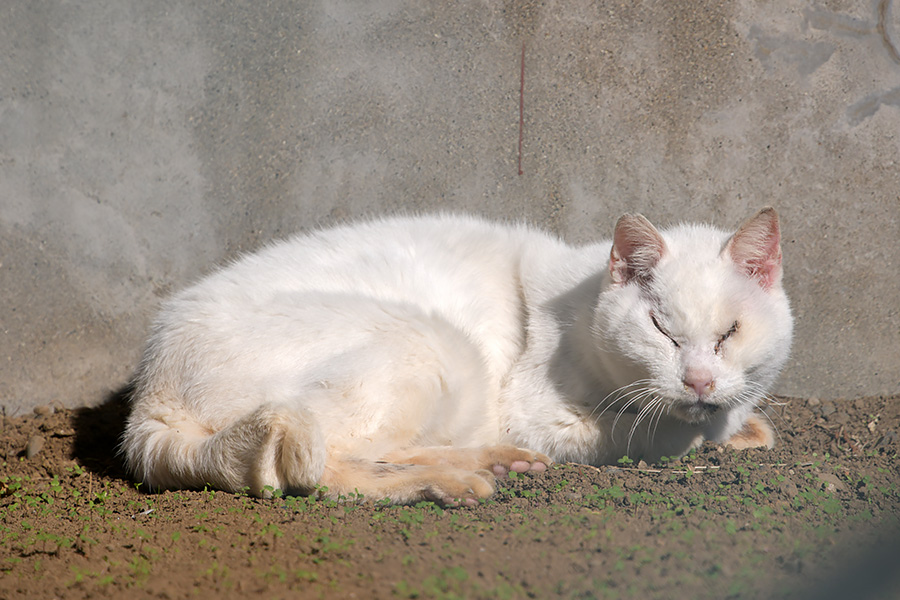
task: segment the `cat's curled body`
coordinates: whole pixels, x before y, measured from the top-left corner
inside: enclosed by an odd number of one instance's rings
[[[781,283],[780,235],[775,210],[765,208],[732,235],[704,225],[682,225],[660,233],[641,216],[627,215],[618,221],[613,240],[575,248],[527,226],[508,226],[457,216],[398,218],[340,227],[292,238],[245,257],[169,299],[161,309],[136,376],[133,403],[121,447],[136,478],[153,488],[213,487],[262,495],[272,488],[303,494],[323,485],[331,495],[359,493],[406,503],[426,498],[446,503],[473,501],[494,492],[494,473],[542,469],[553,460],[604,464],[626,455],[650,459],[683,454],[707,439],[740,447],[773,445],[772,427],[754,411],[787,358],[793,321]]]

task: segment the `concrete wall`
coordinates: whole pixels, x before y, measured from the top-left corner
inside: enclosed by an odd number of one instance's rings
[[[900,12],[890,0],[851,2],[676,1],[414,2],[382,0],[353,2],[92,0],[74,3],[10,0],[0,22],[0,403],[9,415],[46,403],[93,404],[127,381],[158,299],[204,273],[211,265],[290,232],[359,216],[404,211],[453,210],[534,221],[574,241],[609,235],[616,216],[625,211],[642,212],[657,223],[704,219],[731,228],[763,204],[775,204],[783,216],[788,287],[799,320],[794,354],[778,391],[827,398],[900,391],[900,52]],[[523,174],[518,174],[520,60],[525,45]]]

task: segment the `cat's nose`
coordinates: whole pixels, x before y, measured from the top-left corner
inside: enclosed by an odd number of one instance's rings
[[[705,369],[688,369],[685,373],[683,379],[683,384],[687,390],[693,390],[697,395],[699,399],[712,393],[715,389],[715,382],[710,372]]]

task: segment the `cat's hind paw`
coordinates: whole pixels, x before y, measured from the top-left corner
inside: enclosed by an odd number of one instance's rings
[[[249,484],[251,494],[269,497],[274,489],[281,489],[286,492],[307,494],[311,492],[324,471],[326,459],[325,444],[316,422],[310,415],[283,405],[269,404],[259,408],[224,432],[227,437],[220,440],[222,445],[229,441],[234,448],[240,448],[243,452],[237,453]]]

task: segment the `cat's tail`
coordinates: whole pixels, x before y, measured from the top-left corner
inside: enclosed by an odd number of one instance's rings
[[[202,488],[208,486],[230,492],[244,492],[258,496],[266,496],[276,489],[304,495],[314,490],[325,469],[326,453],[323,437],[313,417],[297,407],[274,403],[265,404],[221,429],[214,430],[201,424],[180,401],[170,396],[158,393],[136,397],[123,437],[121,448],[128,468],[136,478],[150,489]]]

